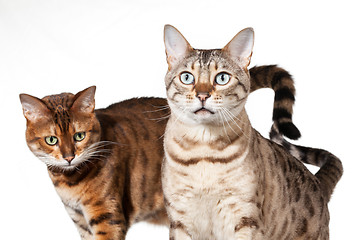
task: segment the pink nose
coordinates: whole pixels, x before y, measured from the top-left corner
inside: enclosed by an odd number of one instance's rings
[[[71,162],[74,158],[74,156],[68,156],[63,158],[69,163],[71,163]]]
[[[203,102],[210,97],[210,94],[206,92],[200,92],[196,94],[198,95],[196,96],[200,99],[199,100]]]

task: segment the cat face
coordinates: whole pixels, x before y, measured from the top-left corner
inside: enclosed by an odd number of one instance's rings
[[[254,34],[251,28],[244,29],[233,38],[223,49],[207,50],[199,50],[193,49],[183,36],[172,26],[166,25],[164,30],[167,61],[169,66],[166,78],[166,84],[168,100],[172,112],[178,120],[191,124],[222,124],[238,115],[244,107],[250,88],[250,77],[247,68],[250,62],[252,51]]]
[[[100,139],[100,126],[94,112],[94,99],[95,87],[90,87],[75,95],[68,93],[48,96],[41,99],[25,94],[20,95],[24,115],[27,120],[26,138],[28,146],[32,152],[50,168],[54,168],[64,170],[73,170],[81,164],[87,161],[93,156],[97,149],[97,144]]]

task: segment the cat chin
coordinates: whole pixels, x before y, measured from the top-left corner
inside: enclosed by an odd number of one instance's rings
[[[76,159],[69,165],[67,161],[63,160],[64,161],[60,161],[52,157],[46,156],[45,158],[42,154],[42,156],[37,156],[41,161],[45,163],[49,170],[58,170],[64,172],[68,172],[73,171],[79,168],[84,162],[85,161],[75,161]]]
[[[47,164],[48,169],[52,171],[65,172],[70,172],[78,170],[81,168],[82,164],[77,164],[65,165],[57,164],[49,165]]]
[[[186,116],[182,118],[182,121],[187,124],[192,125],[196,125],[200,124],[207,125],[217,125],[218,119],[217,113],[206,112],[202,112],[198,113],[199,112],[194,112],[186,114]]]
[[[77,166],[73,165],[69,165],[71,166],[65,166],[57,167],[60,169],[65,172],[69,172],[73,171],[77,169]]]

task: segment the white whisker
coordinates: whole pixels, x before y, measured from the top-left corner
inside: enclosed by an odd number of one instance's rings
[[[184,112],[185,112],[187,108],[186,106],[183,110],[181,107],[180,111],[181,109],[181,113],[177,116],[174,115],[172,116],[176,118],[173,123],[172,123],[170,128],[168,130],[167,128],[165,132],[169,132],[172,131],[173,128],[176,127],[176,122],[181,118],[181,114],[182,116]],[[163,138],[166,133],[162,134],[164,135],[161,135],[159,139]]]
[[[248,137],[243,130],[235,120],[240,121],[238,122],[243,123],[242,120],[237,117],[233,114],[226,108],[222,107],[222,108],[224,115],[228,117],[228,120],[230,120],[230,122],[234,124],[235,124],[235,126],[239,128],[242,134],[248,139],[249,139],[249,135]],[[230,125],[228,121],[228,124],[232,131],[239,136],[239,134],[232,128],[231,124]]]
[[[156,121],[158,122],[169,118],[171,114],[170,113],[166,115],[161,117],[155,118],[147,118],[145,119]]]
[[[225,117],[226,122],[227,124],[234,133],[238,136],[241,135],[235,131],[232,127],[230,123],[230,122],[234,122],[232,118],[230,118],[230,116],[224,111],[223,113]],[[243,133],[243,132],[239,126],[238,126],[241,132]],[[238,124],[236,123],[235,123],[236,125]]]
[[[223,127],[225,135],[226,135],[230,143],[231,143],[230,137],[228,135],[225,125],[224,121],[224,117],[222,112],[219,108],[218,114],[219,113]]]
[[[156,108],[158,109],[153,110],[143,111],[143,113],[149,113],[158,112],[166,110],[170,108],[169,105],[161,106],[157,106],[151,105]]]

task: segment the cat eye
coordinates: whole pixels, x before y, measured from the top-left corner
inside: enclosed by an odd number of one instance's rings
[[[85,137],[85,135],[86,137],[85,132],[78,132],[74,134],[74,140],[78,142],[78,141],[82,141]]]
[[[52,146],[57,144],[58,141],[57,137],[53,136],[47,136],[49,137],[45,137],[45,141],[48,145]]]
[[[219,85],[226,85],[230,80],[231,76],[229,74],[225,73],[219,73],[215,78],[215,83]]]
[[[189,85],[194,83],[194,77],[191,73],[185,72],[181,74],[180,77],[181,82],[186,85]]]

